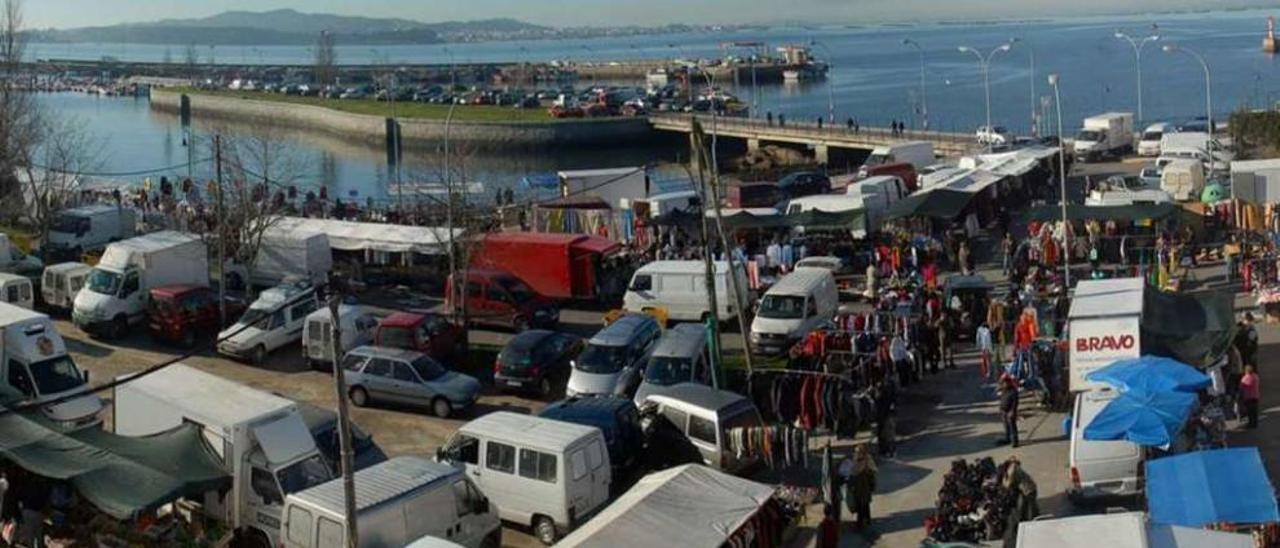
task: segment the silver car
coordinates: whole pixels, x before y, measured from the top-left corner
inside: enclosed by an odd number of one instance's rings
[[[572,362],[572,369],[566,390],[566,396],[612,396],[617,395],[631,397],[640,383],[642,372],[656,342],[662,333],[661,328],[651,316],[637,314],[627,314],[601,330],[589,340],[583,352]]]
[[[386,347],[362,346],[352,350],[345,355],[342,365],[346,372],[346,379],[351,400],[356,406],[364,406],[374,401],[397,404],[429,407],[436,416],[446,418],[458,410],[470,408],[480,396],[481,383],[475,378],[446,369],[424,353]]]

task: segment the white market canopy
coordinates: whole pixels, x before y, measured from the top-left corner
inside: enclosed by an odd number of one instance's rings
[[[770,486],[732,476],[699,464],[690,464],[651,474],[645,477],[600,513],[557,544],[563,547],[678,546],[684,548],[719,548],[773,496],[775,489]]]
[[[427,227],[391,224],[293,217],[282,217],[270,228],[275,235],[324,233],[328,236],[331,248],[346,251],[376,251],[393,253],[412,252],[427,255],[446,254],[448,242],[464,233],[463,229],[453,229],[451,235],[446,227]]]
[[[928,192],[940,189],[945,189],[976,194],[1001,180],[1006,176],[982,169],[956,167],[952,168],[946,168],[924,176],[922,180],[922,192]]]
[[[1019,526],[1016,548],[1092,548],[1103,546],[1110,548],[1249,548],[1253,546],[1252,537],[1248,535],[1152,523],[1143,512],[1127,512],[1114,514],[1092,515],[1022,522]]]

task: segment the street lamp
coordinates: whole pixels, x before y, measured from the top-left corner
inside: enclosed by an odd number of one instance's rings
[[[832,80],[829,76],[827,82],[829,119],[829,123],[835,125],[835,119],[834,92],[833,90],[834,84]],[[822,48],[826,56],[827,71],[830,72],[833,60],[833,56],[830,49],[824,43],[814,40],[809,43],[813,46]]]
[[[985,104],[986,112],[986,124],[985,128],[988,134],[988,147],[992,144],[991,134],[993,133],[991,121],[991,112],[990,89],[989,70],[990,64],[995,54],[1009,51],[1012,47],[1010,43],[1006,43],[993,49],[985,56],[977,50],[973,48],[965,46],[958,47],[958,51],[962,53],[972,53],[977,57],[984,81]]]
[[[1121,31],[1117,30],[1114,34],[1115,38],[1127,41],[1132,47],[1134,51],[1136,64],[1137,92],[1137,112],[1139,121],[1144,120],[1143,109],[1142,79],[1141,64],[1141,53],[1144,46],[1149,42],[1159,41],[1160,37],[1158,34],[1153,34],[1140,39],[1136,39]]]
[[[1211,93],[1211,75],[1209,65],[1201,54],[1191,49],[1171,43],[1163,46],[1162,50],[1167,53],[1183,52],[1195,58],[1201,65],[1204,71],[1206,95],[1206,116],[1208,127],[1208,138],[1206,144],[1205,151],[1208,156],[1210,174],[1212,174],[1215,163],[1213,145],[1214,126]],[[1234,199],[1234,185],[1232,191],[1232,199]]]
[[[914,47],[919,52],[920,62],[920,81],[921,103],[922,126],[924,130],[928,131],[929,125],[928,110],[926,88],[926,72],[925,55],[924,50],[918,42],[910,38],[904,38],[901,42],[905,45]]]
[[[1030,85],[1031,131],[1031,137],[1039,137],[1037,102],[1035,73],[1035,54],[1029,43],[1015,37],[1010,40],[1009,44],[1022,43],[1026,44],[1029,55],[1030,63],[1030,74],[1029,81]]]
[[[1059,87],[1059,76],[1056,72],[1048,75],[1048,84],[1053,87],[1057,122],[1057,132],[1059,148],[1059,172],[1061,212],[1063,226],[1064,248],[1064,293],[1069,292],[1071,287],[1070,280],[1070,232],[1067,217],[1067,203],[1066,184],[1067,174],[1065,160],[1064,138]]]

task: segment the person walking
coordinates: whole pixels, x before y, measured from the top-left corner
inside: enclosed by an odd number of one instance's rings
[[[875,405],[875,417],[877,429],[877,443],[880,456],[891,457],[896,456],[896,422],[894,416],[896,409],[896,389],[892,381],[887,377],[877,386]]]
[[[997,442],[997,445],[1010,444],[1013,448],[1017,448],[1019,444],[1018,439],[1017,416],[1019,398],[1016,381],[1010,376],[1005,375],[1002,380],[998,393],[999,399],[999,407],[1005,431],[1005,437]]]
[[[970,250],[966,242],[960,242],[958,253],[957,252],[960,270],[963,275],[967,276],[971,274],[970,262],[971,254]]]
[[[983,322],[978,328],[975,335],[975,344],[980,352],[979,370],[981,379],[985,381],[988,377],[990,368],[990,360],[993,349],[992,333],[986,322]]]
[[[957,323],[952,311],[948,308],[944,308],[939,318],[937,327],[939,348],[941,352],[941,360],[945,362],[945,367],[949,369],[956,369],[954,350],[954,340],[956,337],[955,328]]]
[[[846,127],[848,131],[852,132],[854,129],[854,125],[855,125],[853,117],[849,117],[846,121]]]
[[[846,491],[846,505],[850,512],[856,515],[856,525],[858,530],[862,531],[869,527],[871,522],[870,508],[873,494],[876,488],[877,467],[865,443],[856,447],[854,456],[842,462],[840,472],[844,480]]]
[[[899,380],[902,386],[908,386],[917,380],[915,370],[911,364],[911,357],[906,344],[905,333],[899,333],[892,338],[889,349],[890,357],[898,374]]]
[[[779,127],[785,127],[785,116],[783,113],[779,113],[778,116],[778,123]]]
[[[1244,368],[1244,374],[1240,382],[1239,392],[1247,422],[1247,429],[1256,429],[1258,425],[1260,392],[1260,380],[1253,365],[1246,365]]]
[[[839,521],[835,515],[837,511],[834,506],[826,505],[824,508],[824,516],[818,527],[817,541],[816,546],[819,548],[838,548],[840,527]]]

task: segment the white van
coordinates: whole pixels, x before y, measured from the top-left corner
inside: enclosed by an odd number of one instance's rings
[[[64,251],[78,258],[83,251],[102,249],[109,243],[134,237],[136,229],[137,217],[136,212],[130,208],[107,204],[98,204],[69,209],[58,214],[48,233],[47,250],[53,252]]]
[[[806,267],[796,269],[770,288],[761,300],[751,327],[750,339],[753,352],[764,354],[778,354],[786,352],[791,346],[808,333],[834,317],[838,306],[838,292],[831,270]]]
[[[696,213],[700,208],[700,198],[696,190],[684,190],[651,195],[645,198],[637,199],[632,206],[633,209],[642,203],[647,205],[650,218],[662,216],[675,211],[682,211],[686,213]]]
[[[612,480],[610,463],[603,434],[599,428],[504,411],[491,413],[463,425],[437,453],[437,459],[462,466],[484,493],[497,507],[502,520],[523,526],[530,526],[538,539],[548,545],[587,520],[606,505]]]
[[[1165,166],[1161,172],[1161,189],[1169,194],[1174,200],[1183,202],[1190,201],[1198,201],[1206,183],[1203,163],[1190,159],[1179,159],[1171,162]]]
[[[360,547],[401,547],[425,536],[442,538],[468,548],[498,548],[501,544],[501,525],[496,510],[461,469],[415,457],[401,456],[355,472],[355,490],[359,543]],[[339,478],[286,496],[280,535],[281,546],[288,548],[340,548],[345,546],[345,505],[343,480]]]
[[[0,301],[30,310],[34,308],[34,293],[32,281],[25,276],[9,273],[0,273]]]
[[[92,267],[86,264],[77,262],[68,262],[53,265],[46,267],[43,273],[41,291],[44,304],[50,307],[71,311],[75,296],[84,285],[88,275],[92,271]]]
[[[331,334],[332,314],[328,308],[319,308],[307,316],[303,329],[303,356],[310,368],[315,369],[321,364],[332,364],[334,360]],[[339,306],[338,313],[341,339],[340,343],[342,354],[356,347],[372,344],[375,331],[378,325],[378,318],[372,313],[362,307],[343,304]]]
[[[256,300],[236,323],[219,333],[218,353],[238,359],[246,359],[255,364],[262,364],[269,353],[284,346],[296,343],[301,339],[306,318],[320,307],[314,288],[301,285],[283,285],[262,292]]]
[[[688,323],[678,325],[666,331],[658,341],[643,371],[643,377],[634,397],[637,406],[644,402],[647,396],[666,393],[670,387],[683,383],[691,382],[706,385],[712,384],[711,363],[707,341],[708,337],[708,330],[703,324]]]
[[[710,314],[706,289],[706,273],[705,262],[698,260],[672,261],[655,261],[642,266],[633,276],[624,297],[623,307],[627,312],[640,313],[659,308],[666,310],[668,319],[678,321],[702,321]],[[745,274],[740,267],[736,272],[740,291],[744,291],[743,302],[735,307],[732,283],[728,277],[728,262],[716,260],[713,264],[716,279],[715,284],[718,310],[716,314],[718,320],[727,321],[735,317],[739,306],[744,306],[751,301],[747,293],[749,285]]]
[[[1071,485],[1068,489],[1068,498],[1078,504],[1092,499],[1138,495],[1143,492],[1140,469],[1143,465],[1143,450],[1138,445],[1128,441],[1099,441],[1085,440],[1083,436],[1084,430],[1109,402],[1118,396],[1118,392],[1108,387],[1081,392],[1077,394],[1072,415],[1069,454],[1069,473]]]
[[[1156,123],[1148,126],[1142,134],[1137,149],[1137,153],[1141,156],[1159,156],[1161,152],[1162,139],[1166,133],[1171,133],[1176,132],[1176,128],[1172,124],[1164,123]]]

